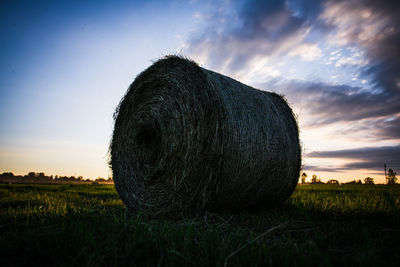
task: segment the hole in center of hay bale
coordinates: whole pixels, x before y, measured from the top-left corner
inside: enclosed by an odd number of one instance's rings
[[[145,124],[140,128],[136,137],[138,143],[140,144],[149,145],[156,144],[161,142],[160,138],[161,134],[160,135],[160,130],[155,128],[153,125],[149,124]]]
[[[161,134],[161,129],[149,123],[146,123],[139,126],[136,137],[136,141],[139,147],[138,155],[140,155],[141,160],[141,164],[147,168],[158,160],[161,148],[162,135]]]

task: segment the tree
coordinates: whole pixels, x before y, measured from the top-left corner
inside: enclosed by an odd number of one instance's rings
[[[364,180],[364,183],[368,185],[374,185],[374,178],[368,177],[367,176]]]
[[[307,183],[306,182],[307,175],[304,171],[301,176],[301,183],[303,184]]]
[[[387,179],[387,184],[395,184],[397,183],[397,179],[396,174],[398,174],[394,171],[392,170],[394,169],[389,169],[388,172],[386,179]]]
[[[337,180],[332,179],[328,181],[327,180],[327,184],[330,184],[339,185],[339,181]]]
[[[313,175],[312,174],[311,183],[317,183],[318,182],[317,175]]]
[[[101,177],[97,177],[99,178],[95,179],[96,182],[106,182],[106,179]]]

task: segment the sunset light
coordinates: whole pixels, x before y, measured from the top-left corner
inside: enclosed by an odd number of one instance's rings
[[[120,1],[116,4],[110,1],[57,1],[53,2],[9,1],[1,4],[0,27],[1,32],[0,95],[0,172],[23,174],[33,171],[64,175],[81,175],[88,178],[107,177],[111,175],[108,163],[108,148],[113,129],[113,114],[120,100],[135,77],[155,60],[169,54],[180,54],[193,59],[201,66],[234,78],[251,86],[284,95],[298,119],[303,152],[303,172],[317,175],[323,181],[337,179],[342,182],[373,177],[377,183],[385,183],[384,164],[398,173],[400,169],[400,82],[399,17],[389,1],[176,1]]]
[[[400,266],[400,0],[38,0],[5,0],[0,3],[0,266],[224,266]]]

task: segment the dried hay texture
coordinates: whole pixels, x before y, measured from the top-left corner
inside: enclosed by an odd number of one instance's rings
[[[290,196],[297,184],[301,162],[301,152],[299,142],[297,123],[288,104],[281,96],[252,88],[230,78],[200,67],[192,61],[176,56],[168,56],[156,62],[138,76],[130,86],[115,114],[115,127],[110,148],[111,152],[111,163],[115,187],[129,211],[146,213],[152,216],[192,216],[202,214],[207,210],[212,211],[246,209],[259,206],[271,206],[280,204]]]

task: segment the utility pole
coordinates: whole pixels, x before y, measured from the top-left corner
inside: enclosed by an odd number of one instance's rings
[[[384,163],[384,167],[385,175],[386,185],[388,182],[387,173],[386,169],[387,169],[386,163]]]

